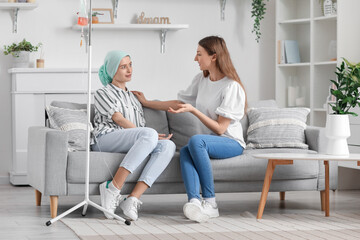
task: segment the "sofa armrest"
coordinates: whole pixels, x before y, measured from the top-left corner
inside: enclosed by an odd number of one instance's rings
[[[29,184],[41,192],[46,196],[50,196],[54,195],[58,196],[67,194],[66,172],[68,152],[68,134],[69,133],[45,127],[30,127],[28,137],[28,178]]]
[[[326,142],[325,132],[325,128],[312,126],[307,126],[307,127],[305,130],[305,138],[310,150],[313,150],[319,152],[317,153],[321,153],[325,152]]]

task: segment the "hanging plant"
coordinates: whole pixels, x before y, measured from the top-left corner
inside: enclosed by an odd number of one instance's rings
[[[259,42],[261,34],[260,29],[260,21],[264,18],[266,7],[265,9],[266,3],[265,5],[265,0],[253,0],[252,3],[252,10],[251,12],[252,16],[250,17],[255,17],[254,22],[252,33],[255,32],[256,36],[256,41]],[[268,1],[270,0],[266,0]]]

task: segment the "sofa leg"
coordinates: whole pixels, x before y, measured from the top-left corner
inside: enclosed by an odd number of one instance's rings
[[[58,200],[58,196],[50,196],[50,206],[51,218],[55,218],[57,216]]]
[[[325,209],[325,191],[320,191],[320,195],[321,205],[321,211],[324,211]]]
[[[279,192],[281,202],[282,201],[286,200],[285,199],[285,192]]]
[[[41,206],[41,201],[42,193],[36,189],[35,190],[35,198],[36,206]]]

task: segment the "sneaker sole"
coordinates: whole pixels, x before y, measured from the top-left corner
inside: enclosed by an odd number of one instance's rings
[[[184,213],[185,216],[189,219],[200,223],[206,221],[211,217],[205,214],[201,213],[201,208],[198,206],[191,204],[186,204],[183,209]]]
[[[105,194],[104,190],[105,192],[105,187],[103,187],[102,183],[99,188],[100,192],[101,200],[101,205],[104,209],[105,208],[103,203],[104,203],[105,200],[104,199]],[[113,216],[108,214],[104,212],[103,212],[106,218],[109,219],[114,219],[114,217]]]

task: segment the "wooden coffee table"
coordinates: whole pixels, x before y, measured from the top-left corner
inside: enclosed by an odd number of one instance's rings
[[[322,210],[325,210],[325,216],[329,216],[329,161],[357,161],[357,165],[360,166],[360,154],[351,154],[348,156],[338,156],[313,153],[315,154],[307,153],[309,154],[299,153],[266,153],[262,154],[255,154],[253,155],[255,158],[268,159],[268,163],[266,171],[258,210],[257,219],[261,219],[263,214],[272,178],[276,165],[286,165],[293,164],[293,160],[313,160],[324,161],[325,169],[325,191],[326,192],[322,192],[322,197],[324,193],[325,202],[322,201]]]

